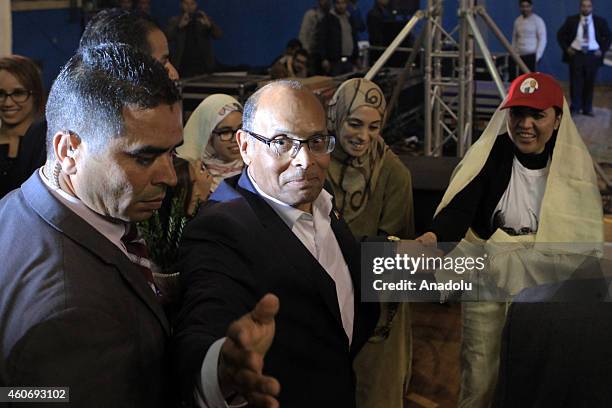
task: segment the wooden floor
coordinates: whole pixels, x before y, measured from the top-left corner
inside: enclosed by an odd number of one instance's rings
[[[411,304],[413,320],[413,374],[406,407],[415,408],[453,408],[457,406],[460,384],[460,367],[459,356],[461,336],[461,304],[445,305],[426,303]],[[595,118],[578,115],[573,118],[595,160],[601,165],[608,176],[612,178],[612,86],[598,86],[595,93],[594,106]],[[612,243],[612,214],[605,216],[604,222],[606,241]],[[606,189],[604,183],[600,183],[605,205],[607,199],[612,204],[611,194]],[[612,205],[606,205],[608,212],[612,212]]]
[[[431,402],[430,404],[417,402],[414,398],[410,398],[405,406],[413,408],[427,408],[431,407],[450,408],[456,407],[459,393],[460,376],[459,357],[461,334],[461,304],[412,303],[411,306],[413,334],[413,367],[410,391]]]

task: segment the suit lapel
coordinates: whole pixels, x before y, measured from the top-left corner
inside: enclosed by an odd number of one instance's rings
[[[299,279],[308,279],[315,285],[324,302],[344,333],[337,297],[335,284],[333,280],[316,259],[289,228],[280,217],[257,192],[246,174],[246,169],[240,177],[237,188],[256,214],[262,225],[269,232],[266,236],[273,237],[273,244],[279,248],[278,254],[282,254],[286,264],[290,266]]]
[[[356,354],[367,340],[372,333],[378,320],[379,310],[379,303],[361,302],[361,259],[359,243],[355,239],[346,223],[340,219],[335,207],[330,214],[331,226],[344,258],[348,266],[353,284],[354,292],[354,311],[353,338],[351,344],[351,353]]]
[[[67,236],[76,243],[97,256],[103,263],[114,266],[133,291],[149,308],[157,318],[168,335],[170,334],[170,326],[163,310],[158,300],[146,283],[137,267],[111,242],[88,223],[65,206],[55,198],[44,184],[39,175],[36,173],[22,185],[23,194],[30,206],[49,224],[54,228]]]

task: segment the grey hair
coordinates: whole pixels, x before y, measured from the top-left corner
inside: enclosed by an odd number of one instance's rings
[[[294,80],[283,79],[275,81],[269,83],[259,89],[248,98],[244,106],[243,115],[243,128],[247,130],[252,130],[259,101],[262,94],[273,88],[279,87],[297,90],[301,90],[306,89],[301,82]]]

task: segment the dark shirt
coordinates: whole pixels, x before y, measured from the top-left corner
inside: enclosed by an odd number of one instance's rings
[[[342,53],[342,30],[340,20],[333,13],[328,13],[321,21],[317,28],[316,43],[319,48],[319,53],[322,59],[326,59],[332,62],[340,61],[343,56]],[[352,26],[353,48],[351,58],[356,58],[358,54],[357,39],[357,34],[354,27]],[[349,18],[349,21],[352,25],[352,21]]]
[[[376,46],[387,45],[384,33],[384,22],[393,20],[393,16],[389,9],[376,4],[367,14],[367,25],[370,44]]]
[[[192,19],[185,28],[185,49],[179,70],[181,74],[187,77],[199,73],[212,71],[212,67],[207,67],[206,55],[198,50],[198,44],[199,40],[197,36],[198,29],[196,19]]]
[[[22,183],[26,181],[34,171],[43,165],[46,160],[46,120],[32,124],[26,133],[20,138],[17,158],[8,158],[8,145],[0,145],[0,199],[11,191],[20,187]]]
[[[193,18],[185,27],[179,29],[179,23],[182,16],[176,16],[170,19],[167,31],[168,38],[170,43],[172,52],[171,59],[174,65],[178,68],[179,72],[182,77],[189,77],[201,74],[214,72],[216,64],[213,47],[212,40],[220,38],[223,33],[210,16],[207,16],[211,26],[205,26],[199,22],[197,16]]]

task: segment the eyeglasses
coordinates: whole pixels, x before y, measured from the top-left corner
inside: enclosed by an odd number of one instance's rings
[[[7,97],[9,97],[16,103],[22,103],[26,102],[32,93],[33,92],[28,90],[22,89],[17,89],[10,93],[0,89],[0,103],[4,103]]]
[[[214,135],[218,136],[221,141],[229,141],[234,139],[236,134],[239,129],[225,129],[221,131],[212,130],[214,131],[210,132]]]
[[[261,142],[266,144],[278,157],[288,155],[292,158],[295,158],[299,152],[303,144],[307,144],[311,152],[315,155],[321,155],[330,153],[334,150],[335,144],[335,137],[332,135],[316,135],[306,140],[293,139],[285,135],[280,135],[270,139],[248,130],[242,129],[247,133]]]

